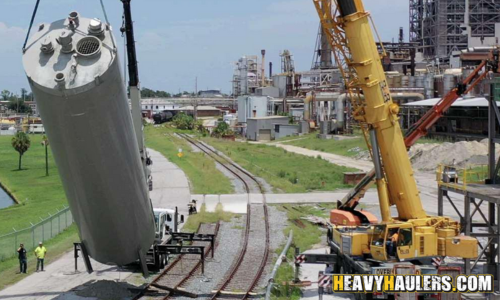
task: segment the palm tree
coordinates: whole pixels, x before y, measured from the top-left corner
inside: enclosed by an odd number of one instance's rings
[[[29,137],[26,133],[20,131],[16,133],[14,137],[12,139],[12,145],[15,150],[19,153],[19,170],[21,170],[22,157],[25,152],[29,149],[31,143]]]

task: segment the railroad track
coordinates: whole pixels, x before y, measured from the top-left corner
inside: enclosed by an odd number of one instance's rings
[[[269,221],[268,212],[264,188],[260,182],[251,174],[203,143],[195,140],[185,134],[177,134],[209,156],[243,182],[247,194],[254,193],[260,193],[262,196],[262,204],[250,204],[250,196],[247,203],[247,212],[244,237],[238,256],[223,280],[213,292],[212,300],[221,298],[228,299],[246,299],[254,293],[254,290],[262,276],[269,256]]]
[[[198,255],[182,254],[177,257],[173,262],[168,264],[166,268],[150,283],[140,295],[133,299],[168,299],[172,296],[171,292],[165,290],[160,287],[167,287],[171,289],[176,290],[183,287],[188,281],[197,271],[201,265],[201,261]],[[201,234],[213,234],[217,235],[220,225],[219,221],[215,224],[201,224],[197,232]],[[205,246],[204,252],[206,258],[211,251],[212,251],[210,243],[198,241],[192,243],[193,246]]]

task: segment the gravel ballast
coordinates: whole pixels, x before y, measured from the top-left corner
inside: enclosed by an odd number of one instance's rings
[[[213,260],[210,256],[208,256],[205,265],[205,275],[198,273],[192,277],[184,287],[187,291],[198,294],[200,298],[205,298],[209,296],[212,290],[216,288],[217,284],[223,280],[224,276],[229,269],[238,254],[240,244],[243,237],[243,230],[245,225],[246,215],[241,215],[240,217],[231,219],[231,222],[221,222],[219,230],[219,236],[217,240],[216,247]],[[191,299],[186,297],[174,297],[177,299]]]

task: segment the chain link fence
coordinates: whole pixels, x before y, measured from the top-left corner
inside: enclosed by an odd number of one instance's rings
[[[0,237],[0,261],[2,261],[17,255],[17,251],[19,244],[23,243],[27,251],[33,250],[37,246],[40,241],[44,242],[54,237],[70,226],[73,222],[73,218],[69,207],[65,207],[61,210],[59,210],[53,215],[49,214],[49,217],[45,219],[41,218],[41,222],[34,224],[32,222],[30,227],[20,230],[15,230],[13,227],[14,232],[1,236]]]

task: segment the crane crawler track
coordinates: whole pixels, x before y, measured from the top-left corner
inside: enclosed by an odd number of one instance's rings
[[[230,172],[237,178],[242,181],[249,196],[247,204],[247,212],[245,229],[243,242],[240,248],[238,256],[223,280],[213,292],[211,299],[246,299],[254,293],[254,290],[262,276],[268,260],[270,244],[269,239],[269,219],[264,187],[257,178],[227,158],[215,151],[210,147],[201,142],[197,141],[185,134],[177,134],[181,137],[216,161],[220,165]],[[262,194],[262,204],[254,204],[250,203],[250,193],[255,192]]]

